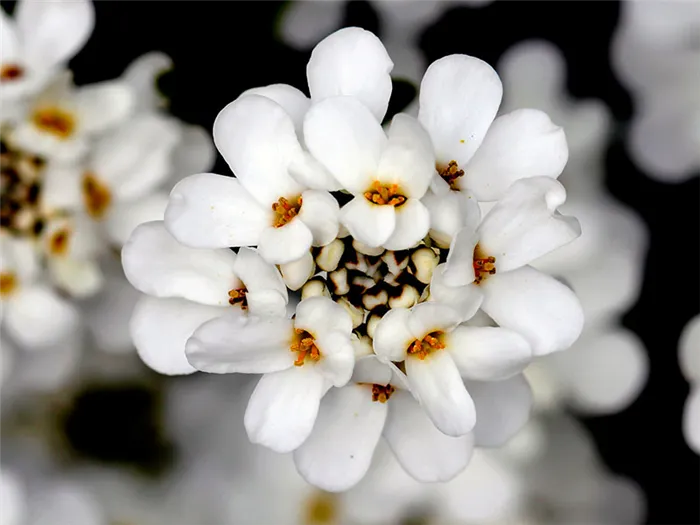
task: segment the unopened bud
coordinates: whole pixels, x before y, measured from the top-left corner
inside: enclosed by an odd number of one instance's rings
[[[411,255],[415,276],[421,283],[426,284],[430,283],[434,270],[439,263],[439,257],[431,248],[420,248]]]
[[[327,272],[331,272],[337,269],[338,265],[343,254],[344,253],[345,245],[340,239],[336,239],[329,244],[320,248],[318,255],[316,257],[316,263],[320,269]]]

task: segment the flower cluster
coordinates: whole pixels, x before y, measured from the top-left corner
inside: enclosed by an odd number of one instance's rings
[[[66,64],[85,44],[94,27],[94,7],[88,0],[69,2],[39,2],[24,0],[18,3],[13,18],[0,11],[2,26],[2,55],[0,61],[0,83],[3,112],[0,124],[1,167],[0,250],[1,254],[0,289],[5,333],[21,348],[51,350],[76,336],[82,323],[81,301],[99,293],[108,277],[104,263],[114,258],[137,224],[163,217],[167,201],[167,192],[181,175],[181,170],[206,169],[212,160],[212,145],[201,129],[189,126],[158,110],[162,103],[155,86],[156,76],[171,66],[168,57],[160,54],[146,54],[129,66],[120,79],[76,87]],[[183,166],[176,148],[193,156]]]
[[[453,54],[430,65],[421,83],[418,119],[398,113],[382,128],[391,92],[391,61],[380,41],[370,32],[349,27],[332,34],[315,47],[307,68],[310,98],[291,86],[279,84],[248,90],[222,110],[214,125],[214,141],[236,178],[207,173],[186,177],[172,189],[164,220],[138,226],[121,253],[125,272],[132,285],[145,294],[132,317],[131,333],[142,359],[154,369],[171,375],[195,372],[263,374],[249,401],[244,420],[249,439],[279,452],[293,452],[297,468],[308,481],[328,491],[345,491],[363,478],[382,435],[406,471],[421,481],[450,480],[468,464],[480,418],[471,391],[519,375],[533,357],[569,348],[582,330],[583,314],[576,296],[565,284],[529,266],[530,262],[580,236],[579,222],[556,211],[567,196],[557,179],[569,156],[564,133],[541,111],[523,109],[495,118],[503,95],[499,77],[489,65],[473,57]],[[474,318],[478,311],[498,326],[484,326]]]

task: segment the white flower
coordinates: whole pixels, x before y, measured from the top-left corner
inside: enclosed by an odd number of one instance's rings
[[[479,201],[496,201],[513,182],[523,178],[541,176],[556,178],[561,174],[568,157],[568,151],[563,130],[553,124],[547,115],[540,111],[527,109],[517,110],[495,119],[502,97],[502,83],[492,67],[476,58],[463,55],[450,55],[431,64],[421,82],[419,120],[427,130],[432,140],[440,173],[457,189],[466,188],[473,192]],[[451,160],[455,162],[456,174],[450,166]],[[464,174],[458,176],[460,169]]]
[[[143,217],[139,210],[141,204],[171,172],[171,157],[180,137],[178,128],[166,118],[152,114],[135,117],[97,140],[85,164],[71,166],[49,165],[44,176],[42,195],[42,205],[49,210],[69,210],[82,213],[93,220],[104,225],[105,232],[113,243],[121,245]]]
[[[289,263],[302,257],[312,245],[322,246],[331,242],[338,233],[338,204],[327,192],[309,189],[295,181],[287,172],[291,160],[302,153],[292,121],[283,108],[269,98],[258,95],[245,95],[227,106],[218,116],[214,129],[215,142],[236,175],[236,179],[214,174],[201,174],[188,177],[176,185],[171,193],[166,215],[166,223],[170,232],[182,243],[197,247],[222,247],[258,245],[261,255],[270,262],[277,264]]]
[[[411,117],[400,114],[394,117],[387,136],[370,111],[357,100],[350,97],[329,98],[314,105],[309,111],[304,121],[304,136],[309,150],[355,198],[340,211],[341,222],[355,239],[370,247],[382,247],[392,250],[408,249],[419,243],[428,232],[430,225],[428,210],[420,201],[426,192],[435,171],[430,139],[417,121]]]
[[[286,315],[287,292],[277,269],[263,261],[253,249],[241,248],[237,255],[228,249],[214,250],[189,248],[178,243],[166,230],[161,220],[138,225],[122,252],[122,260],[126,277],[134,287],[151,297],[143,297],[136,306],[131,322],[131,334],[140,356],[150,367],[164,374],[186,374],[196,371],[185,358],[185,343],[195,330],[205,322],[222,315],[234,307],[238,314],[243,308],[254,314]]]
[[[251,397],[245,415],[245,427],[252,442],[264,445],[278,452],[289,452],[299,447],[310,434],[317,416],[321,399],[331,386],[341,387],[350,380],[354,363],[354,354],[351,340],[352,322],[344,308],[325,297],[313,297],[300,302],[296,309],[295,318],[229,315],[207,322],[195,331],[186,346],[187,358],[197,369],[214,373],[264,373]]]
[[[464,469],[471,456],[474,435],[468,434],[458,437],[450,437],[438,431],[407,389],[406,380],[394,365],[383,364],[372,355],[357,360],[351,383],[341,388],[334,388],[323,398],[314,428],[308,439],[294,451],[294,459],[298,470],[309,483],[331,492],[344,491],[358,483],[367,473],[380,437],[384,437],[404,469],[415,478],[423,482],[446,481]]]
[[[77,88],[72,85],[72,75],[66,71],[54,79],[47,88],[31,100],[26,114],[16,123],[10,138],[15,147],[44,156],[62,163],[74,163],[86,154],[90,148],[89,139],[97,134],[116,126],[127,118],[133,110],[134,94],[126,84],[116,81],[107,81]]]
[[[526,265],[531,261],[573,240],[580,235],[580,228],[576,219],[559,214],[556,210],[565,200],[565,190],[557,181],[543,176],[516,181],[476,228],[464,228],[455,237],[446,263],[435,270],[431,283],[431,299],[453,305],[467,318],[472,316],[482,296],[481,308],[501,326],[521,333],[531,344],[534,355],[541,355],[568,348],[580,334],[583,326],[583,314],[576,296],[570,289],[553,278]]]
[[[30,241],[12,237],[4,233],[0,237],[0,304],[2,309],[3,327],[7,334],[23,347],[30,349],[47,349],[70,336],[79,325],[80,317],[76,307],[57,293],[52,287],[41,279],[39,263],[33,246]]]
[[[408,384],[423,408],[438,429],[449,436],[460,436],[472,431],[476,422],[476,409],[460,375],[475,380],[497,380],[507,378],[523,370],[531,359],[531,350],[526,340],[515,332],[503,328],[473,327],[459,324],[463,320],[458,312],[438,303],[422,303],[410,309],[396,308],[384,315],[375,329],[373,347],[380,359],[404,362]]]
[[[687,443],[696,453],[700,454],[700,316],[696,316],[688,322],[681,336],[679,343],[679,359],[682,371],[686,379],[691,385],[691,390],[685,405],[683,416],[683,432]]]
[[[16,474],[7,468],[3,468],[0,472],[0,521],[4,525],[21,525],[25,522],[27,505],[25,489],[21,481]]]
[[[0,52],[0,85],[2,89],[0,99],[3,103],[3,111],[8,103],[17,104],[24,98],[34,94],[82,48],[93,30],[94,22],[94,9],[91,0],[79,0],[71,2],[45,2],[33,0],[22,0],[17,3],[14,19],[9,17],[0,8],[0,25],[2,29]]]
[[[186,178],[172,190],[165,222],[173,235],[183,243],[197,247],[258,246],[263,257],[274,264],[284,264],[301,258],[311,246],[325,246],[338,235],[337,203],[325,190],[339,190],[338,184],[317,161],[304,150],[301,126],[309,106],[338,95],[355,97],[369,109],[376,120],[381,120],[386,111],[391,90],[391,63],[380,41],[372,34],[358,28],[348,28],[330,35],[314,49],[307,70],[311,100],[291,86],[280,84],[249,90],[220,113],[214,125],[215,143],[236,176],[236,180],[212,174],[201,174]]]

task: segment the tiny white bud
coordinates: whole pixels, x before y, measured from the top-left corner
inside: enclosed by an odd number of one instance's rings
[[[343,306],[350,315],[353,325],[353,329],[354,329],[360,326],[364,320],[364,311],[350,303],[346,298],[342,297],[336,301],[339,305]]]
[[[314,278],[306,282],[302,288],[301,295],[302,300],[306,299],[311,297],[322,296],[330,297],[330,293],[327,288],[325,283],[322,279],[318,278]]]
[[[373,294],[365,293],[362,297],[362,301],[363,305],[366,309],[370,311],[379,306],[387,305],[388,299],[388,294],[386,290],[382,289],[377,292]]]
[[[315,263],[311,252],[307,252],[304,256],[296,261],[281,265],[279,265],[279,269],[286,286],[293,291],[299,290],[315,273]]]
[[[417,289],[409,285],[403,285],[400,295],[390,298],[388,303],[390,308],[400,308],[398,307],[410,308],[419,302],[420,295]]]
[[[356,276],[352,281],[352,285],[355,286],[362,287],[364,291],[368,290],[376,285],[375,281],[369,277],[361,276]]]
[[[348,273],[345,268],[341,268],[328,274],[328,277],[333,286],[333,293],[336,295],[344,295],[348,293],[350,288],[348,282]]]
[[[381,320],[382,316],[376,314],[372,314],[368,317],[366,325],[367,329],[367,333],[369,337],[374,338],[374,334],[377,324]]]
[[[329,244],[321,248],[316,258],[316,262],[319,268],[327,272],[331,272],[337,269],[338,265],[343,254],[344,253],[345,245],[340,239],[336,239]]]
[[[373,355],[372,341],[370,337],[366,335],[357,336],[354,332],[351,337],[351,343],[353,347],[355,358],[356,359],[367,356]]]
[[[439,256],[431,249],[426,247],[417,250],[410,256],[415,269],[414,275],[421,283],[426,284],[430,283],[433,273],[439,262]]]
[[[345,267],[350,270],[355,270],[360,272],[365,273],[369,267],[368,261],[364,255],[356,252],[357,261],[348,261],[345,263]]]
[[[357,240],[353,240],[352,247],[358,252],[370,256],[376,256],[380,255],[384,252],[384,248],[380,247],[373,248],[364,244]]]
[[[407,266],[410,258],[406,255],[401,259],[396,252],[388,251],[383,254],[381,259],[387,266],[389,273],[395,275],[399,275]]]

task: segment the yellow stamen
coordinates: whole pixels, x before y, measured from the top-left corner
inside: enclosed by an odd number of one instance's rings
[[[307,501],[304,525],[331,525],[336,523],[338,511],[337,495],[321,491],[318,491]]]
[[[14,273],[6,272],[0,272],[0,297],[7,297],[16,289],[17,285],[17,280]]]
[[[383,185],[378,181],[374,181],[369,190],[364,193],[364,197],[371,202],[378,205],[388,205],[396,207],[401,205],[407,200],[405,196],[399,193],[399,187],[397,184]]]
[[[111,203],[112,197],[109,188],[104,184],[91,172],[86,172],[83,177],[82,186],[84,204],[88,213],[93,219],[98,220],[103,218]]]
[[[34,111],[32,118],[34,124],[40,129],[46,132],[54,135],[59,139],[64,140],[70,137],[73,133],[75,129],[76,123],[74,116],[69,112],[57,107],[43,107]]]
[[[390,384],[385,385],[373,384],[372,387],[372,400],[376,402],[385,403],[391,396],[396,389]]]
[[[296,329],[295,332],[295,339],[290,345],[290,350],[297,353],[297,358],[294,363],[295,366],[300,366],[304,365],[307,359],[314,361],[320,360],[321,354],[317,346],[316,346],[314,337],[304,330]]]
[[[281,196],[276,203],[272,204],[272,209],[275,214],[275,217],[272,225],[277,228],[283,226],[288,223],[299,214],[302,204],[302,197],[298,196],[289,200]]]
[[[248,307],[246,295],[247,293],[247,288],[239,288],[237,289],[233,289],[228,292],[229,300],[228,300],[230,305],[239,305],[243,310],[247,310]]]
[[[496,257],[485,255],[478,244],[477,244],[474,251],[473,260],[473,266],[475,273],[475,278],[474,283],[479,285],[486,276],[496,274]]]
[[[24,69],[20,66],[16,64],[3,64],[0,68],[0,82],[3,82],[17,80],[24,76]]]
[[[67,228],[63,228],[54,232],[51,236],[49,240],[49,250],[51,254],[60,256],[65,254],[68,249],[70,237],[70,232]]]
[[[445,344],[440,339],[442,332],[436,331],[426,335],[421,341],[417,339],[408,347],[407,354],[416,356],[418,359],[423,360],[431,353],[445,348]]]
[[[460,169],[456,161],[452,160],[446,165],[448,166],[438,167],[438,171],[441,178],[447,182],[452,190],[459,191],[459,187],[457,185],[457,180],[464,175],[464,171]]]

